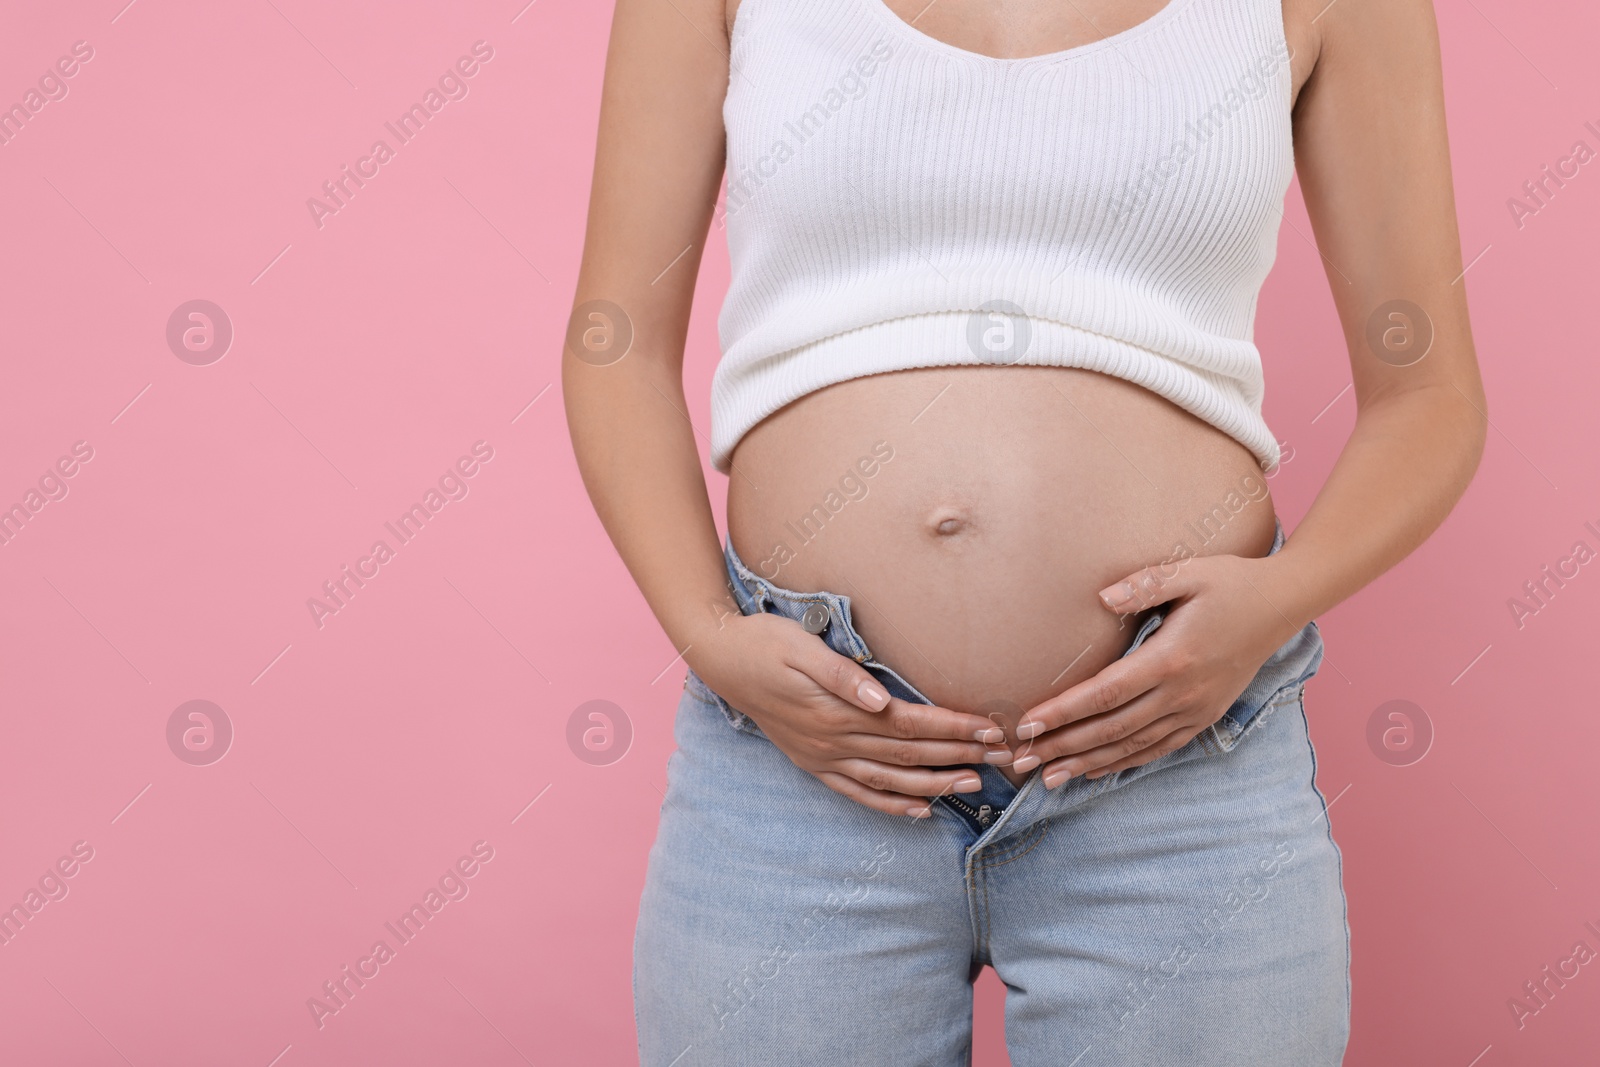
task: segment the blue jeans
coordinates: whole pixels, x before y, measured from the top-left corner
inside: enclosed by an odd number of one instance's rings
[[[1320,633],[1312,622],[1275,652],[1222,719],[1177,751],[1135,768],[1046,790],[1037,768],[1018,789],[992,767],[977,765],[982,791],[938,799],[928,820],[887,815],[848,800],[790,762],[762,732],[690,672],[679,707],[658,836],[651,853],[635,939],[634,995],[643,1067],[854,1065],[957,1067],[971,1062],[972,981],[986,964],[1006,983],[1006,1038],[1013,1067],[1337,1065],[1350,1032],[1349,938],[1339,850],[1332,839],[1305,720],[1303,690],[1323,658]],[[728,542],[728,573],[744,613],[774,612],[796,620],[814,603],[828,610],[827,645],[861,663],[898,698],[929,702],[892,669],[874,659],[851,622],[847,596],[780,589],[747,569]],[[1137,631],[1130,653],[1159,626],[1165,610],[1157,607]]]

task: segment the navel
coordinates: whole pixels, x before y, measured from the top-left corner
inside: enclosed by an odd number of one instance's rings
[[[937,509],[929,516],[926,526],[934,537],[940,539],[952,538],[968,532],[972,529],[973,521],[971,513],[961,508],[946,506]]]

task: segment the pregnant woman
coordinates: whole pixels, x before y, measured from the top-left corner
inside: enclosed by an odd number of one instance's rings
[[[606,530],[688,670],[636,934],[634,988],[641,1061],[650,1067],[968,1064],[974,977],[988,964],[1007,986],[1006,1038],[1015,1066],[1337,1064],[1349,1035],[1349,936],[1340,870],[1307,732],[1303,688],[1325,659],[1315,619],[1407,556],[1441,523],[1474,474],[1487,412],[1468,326],[1432,8],[1423,0],[617,0],[607,64],[586,243],[564,358],[565,401],[580,471]],[[1356,425],[1309,511],[1287,537],[1264,479],[1291,453],[1262,420],[1263,373],[1252,325],[1296,166],[1348,349]],[[713,225],[725,229],[731,266],[707,439],[690,421],[680,373],[697,269]],[[701,448],[728,483],[727,541],[720,543],[703,476]],[[1299,353],[1286,352],[1280,373],[1314,373]],[[1314,369],[1340,403],[1337,373]]]

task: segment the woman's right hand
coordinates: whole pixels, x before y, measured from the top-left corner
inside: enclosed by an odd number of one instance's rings
[[[759,725],[763,733],[796,765],[846,797],[887,814],[927,817],[931,812],[928,797],[978,790],[982,784],[971,768],[934,769],[945,765],[985,763],[1008,766],[1014,757],[1004,742],[1004,730],[983,716],[892,698],[869,672],[790,619],[772,613],[727,617],[715,640],[705,644],[690,666],[716,693]]]

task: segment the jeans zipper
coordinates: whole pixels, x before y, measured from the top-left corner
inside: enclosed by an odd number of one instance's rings
[[[994,808],[988,804],[983,804],[976,808],[954,795],[950,795],[943,798],[953,806],[975,819],[981,827],[986,828],[990,825],[994,815]]]

